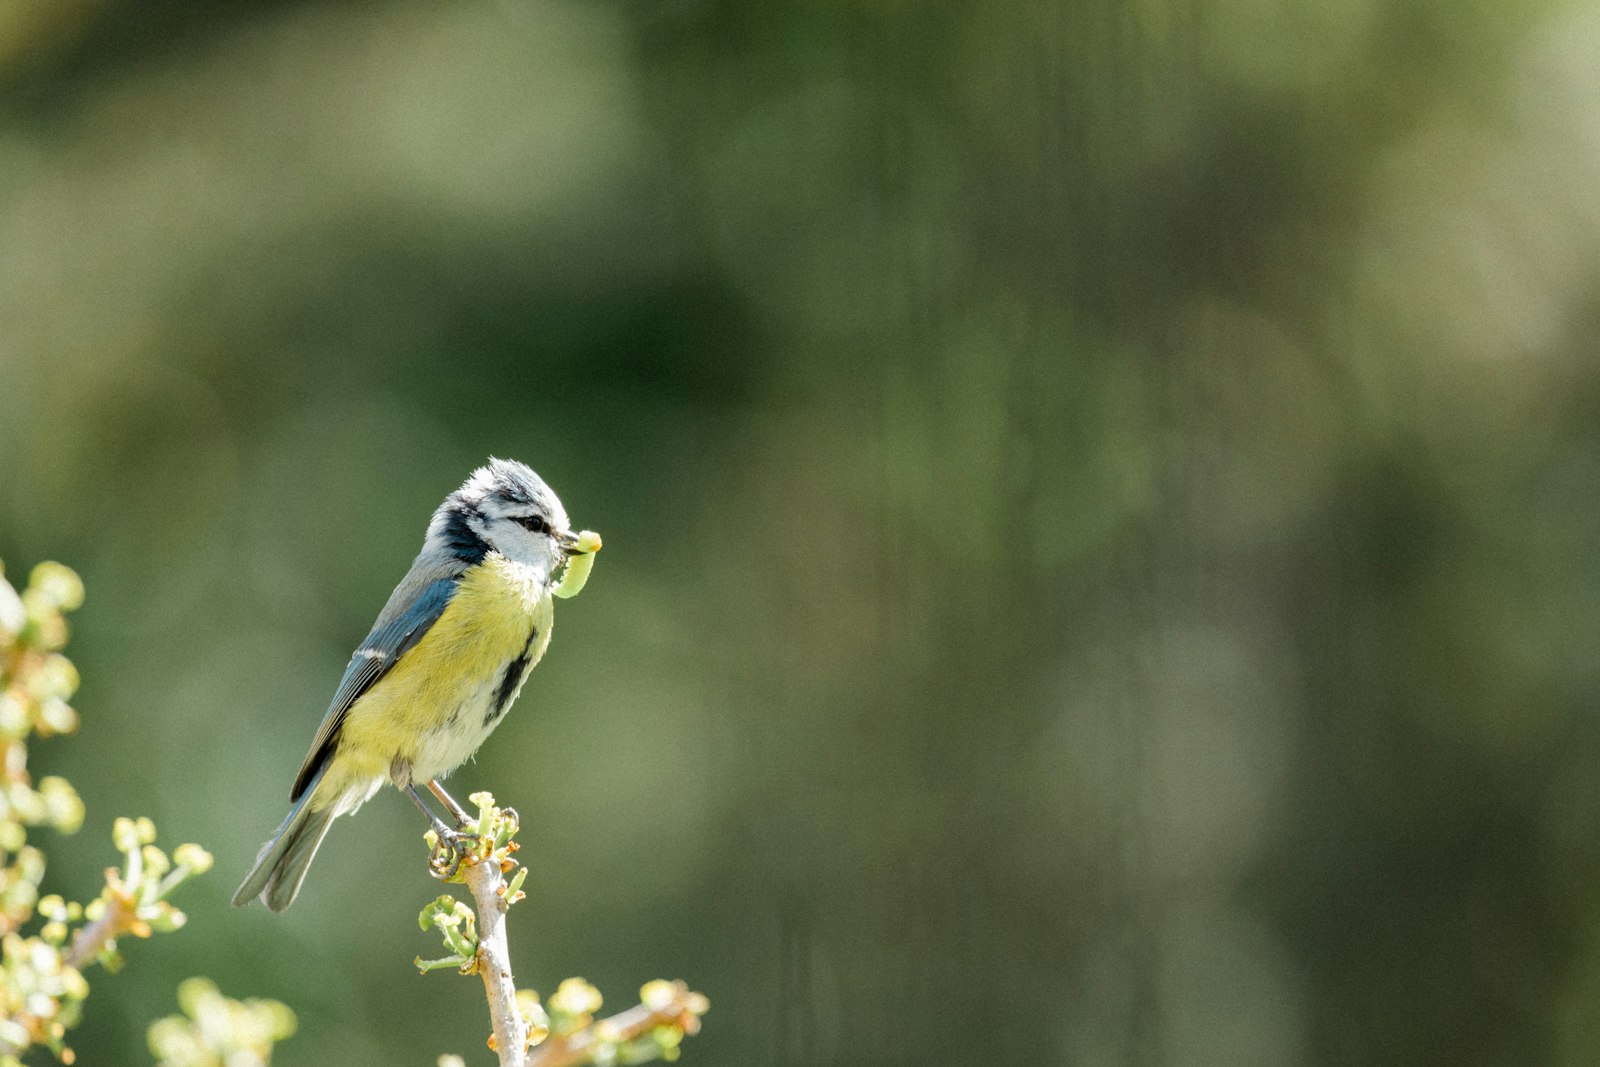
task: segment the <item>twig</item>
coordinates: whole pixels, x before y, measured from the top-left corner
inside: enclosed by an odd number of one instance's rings
[[[676,982],[671,998],[653,1005],[643,1003],[566,1035],[553,1035],[529,1054],[524,1067],[575,1067],[588,1062],[600,1044],[619,1045],[643,1036],[658,1027],[674,1025],[690,1036],[698,1031],[700,1014],[705,1011],[705,997]]]
[[[81,971],[98,956],[108,943],[132,929],[135,922],[135,909],[132,901],[124,893],[113,891],[105,894],[105,911],[99,918],[78,930],[69,949],[63,956],[63,962],[68,966]],[[108,880],[115,879],[117,874],[115,868],[107,871]]]
[[[489,1044],[498,1054],[500,1067],[573,1067],[600,1059],[608,1062],[637,1063],[659,1056],[672,1060],[683,1037],[696,1033],[710,1003],[681,982],[651,981],[640,989],[641,1004],[610,1018],[591,1021],[601,1002],[600,993],[581,979],[567,979],[550,999],[551,1020],[532,998],[527,1005],[530,1020],[519,1003],[510,965],[505,923],[507,907],[524,897],[520,889],[527,871],[512,860],[518,823],[515,810],[496,808],[491,794],[479,791],[469,798],[480,807],[476,823],[464,819],[461,829],[475,831],[442,843],[433,830],[428,833],[430,873],[442,881],[466,884],[475,900],[475,912],[452,894],[441,895],[421,910],[419,925],[439,931],[449,954],[442,958],[413,961],[422,973],[445,967],[482,975],[493,1029]],[[537,1027],[545,1042],[529,1053],[529,1027]],[[506,872],[517,870],[508,882]]]
[[[481,861],[471,863],[463,868],[463,877],[476,902],[478,938],[476,968],[484,981],[493,1029],[493,1040],[501,1067],[526,1067],[527,1025],[518,1008],[510,963],[505,924],[506,905],[502,893],[505,883],[499,863],[492,856]]]

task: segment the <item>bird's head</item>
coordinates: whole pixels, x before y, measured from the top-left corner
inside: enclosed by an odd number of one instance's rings
[[[427,549],[447,553],[466,567],[480,562],[491,551],[536,570],[547,585],[576,550],[576,538],[559,498],[533,470],[518,461],[493,458],[474,472],[460,488],[448,496],[436,512],[429,528]]]

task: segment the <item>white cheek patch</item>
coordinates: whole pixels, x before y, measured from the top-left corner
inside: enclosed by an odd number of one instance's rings
[[[593,531],[583,531],[577,536],[576,554],[569,559],[560,581],[552,590],[553,595],[562,598],[571,598],[579,594],[585,586],[596,555],[601,547],[601,537]]]

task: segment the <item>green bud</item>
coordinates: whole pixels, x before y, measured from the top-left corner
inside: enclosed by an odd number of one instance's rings
[[[26,825],[38,825],[44,821],[46,809],[43,799],[38,793],[22,782],[10,783],[5,792],[5,800],[14,818]]]
[[[80,681],[78,671],[69,659],[57,652],[48,656],[33,673],[28,684],[29,691],[39,697],[53,696],[64,700],[70,698],[77,689]]]
[[[198,1036],[182,1017],[170,1016],[158,1020],[150,1025],[147,1031],[147,1042],[151,1052],[162,1064],[187,1065],[206,1063],[207,1055]]]
[[[65,778],[48,775],[39,782],[39,794],[43,802],[47,822],[62,833],[74,833],[81,827],[85,811],[81,797]]]
[[[29,583],[29,592],[36,591],[58,610],[70,612],[80,607],[83,603],[85,592],[81,578],[70,568],[56,562],[41,562],[31,572]]]
[[[269,1034],[274,1041],[286,1039],[296,1032],[298,1024],[297,1017],[291,1008],[279,1001],[267,999],[254,999],[249,1002],[256,1010],[258,1017],[264,1021]]]
[[[221,997],[219,989],[210,979],[196,976],[186,979],[180,983],[177,992],[177,997],[180,1007],[190,1018],[198,1019],[202,1011]]]
[[[87,998],[89,991],[88,983],[82,974],[76,969],[69,967],[63,967],[60,976],[64,993],[71,1000],[80,1001]]]
[[[658,979],[641,986],[640,995],[641,1003],[653,1011],[662,1011],[671,1004],[677,993],[677,989],[674,983]]]
[[[0,1019],[0,1042],[10,1048],[21,1050],[26,1048],[32,1043],[28,1030],[19,1023],[9,1019]]]
[[[152,845],[145,845],[141,851],[146,880],[159,880],[161,876],[171,869],[171,862],[164,851]]]
[[[555,993],[549,999],[550,1010],[560,1014],[575,1017],[586,1016],[600,1009],[604,1000],[597,988],[581,978],[574,977],[563,980]]]
[[[173,858],[178,865],[187,869],[196,875],[203,874],[211,870],[214,864],[214,856],[199,845],[191,843],[186,843],[178,846],[174,851]]]
[[[495,831],[495,819],[498,813],[495,807],[492,794],[485,792],[479,792],[470,795],[469,799],[478,804],[479,808],[478,828],[477,833],[480,838],[493,838]]]
[[[188,1017],[174,1015],[154,1023],[146,1033],[151,1049],[160,1059],[159,1067],[219,1067],[223,1064],[266,1064],[273,1044],[295,1032],[295,1016],[285,1005],[269,1000],[236,1001],[222,995],[211,982],[201,977],[185,981],[179,988],[179,999]]]
[[[38,709],[37,724],[42,734],[66,734],[75,732],[79,724],[77,712],[59,696],[49,696],[40,700]]]
[[[26,611],[23,602],[9,582],[0,576],[0,642],[6,641],[20,632],[26,623]]]
[[[17,694],[7,691],[0,693],[0,733],[7,737],[19,739],[25,736],[31,727],[31,719],[28,705]]]
[[[45,870],[45,858],[41,851],[31,846],[24,846],[16,851],[13,866],[21,880],[36,886],[42,881]]]
[[[120,816],[114,820],[113,831],[113,841],[119,852],[133,852],[154,842],[156,837],[156,828],[149,818],[141,816],[135,819]]]
[[[551,1022],[548,1014],[541,1004],[537,993],[531,990],[517,990],[516,1000],[519,1013],[528,1027],[528,1041],[530,1045],[535,1045],[545,1040],[549,1035],[551,1028]]]
[[[22,597],[29,612],[29,620],[18,637],[22,642],[40,650],[50,651],[64,647],[69,633],[65,619],[50,606],[44,603],[31,590]]]

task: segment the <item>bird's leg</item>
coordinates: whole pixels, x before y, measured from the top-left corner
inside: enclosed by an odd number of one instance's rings
[[[428,819],[431,827],[440,838],[441,842],[452,841],[459,836],[458,832],[449,828],[445,824],[429,806],[417,791],[414,784],[408,782],[403,788],[404,792],[408,795]]]
[[[413,783],[408,782],[402,789],[427,816],[431,827],[438,839],[439,849],[430,863],[430,869],[435,876],[444,880],[452,879],[477,841],[477,835],[450,828],[435,814],[417,791]]]
[[[472,825],[475,821],[442,786],[437,779],[431,779],[427,782],[427,786],[433,794],[449,811],[457,820],[459,827],[466,827]]]

